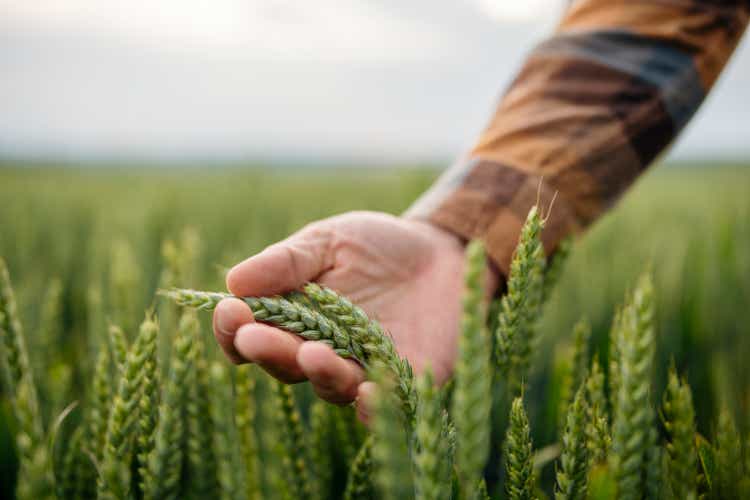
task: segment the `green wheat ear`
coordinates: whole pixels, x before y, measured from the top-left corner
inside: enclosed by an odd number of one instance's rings
[[[587,494],[587,477],[589,461],[589,455],[585,433],[587,407],[585,397],[584,386],[580,385],[573,402],[568,411],[565,429],[562,439],[562,451],[560,461],[560,466],[557,472],[557,488],[555,494],[556,500],[574,500],[585,499]]]
[[[737,487],[742,480],[742,462],[741,439],[732,415],[726,406],[720,411],[715,439],[716,447],[716,462],[715,479],[711,490],[716,492],[718,498],[733,498],[737,492]]]
[[[186,402],[186,455],[187,480],[185,489],[193,494],[192,498],[207,498],[219,489],[217,474],[217,461],[213,446],[214,426],[212,416],[211,387],[209,381],[209,365],[206,358],[204,337],[197,330],[192,332],[191,340],[194,352],[193,383],[188,385],[188,396]]]
[[[487,266],[483,245],[478,241],[473,241],[467,246],[466,254],[465,289],[463,299],[463,310],[461,318],[457,361],[454,372],[454,389],[451,414],[456,428],[457,440],[456,465],[464,498],[473,498],[489,453],[490,432],[491,390],[491,344],[489,334],[486,328],[486,309],[484,274]]]
[[[509,385],[514,394],[519,392],[526,374],[530,354],[534,339],[535,324],[543,298],[543,277],[545,262],[540,236],[544,223],[536,206],[530,210],[521,232],[520,238],[512,259],[507,285],[507,293],[501,299],[497,328],[495,332],[496,357],[500,374],[505,378],[510,380]]]
[[[6,390],[10,397],[13,411],[18,427],[16,437],[16,443],[20,464],[16,495],[21,500],[54,498],[52,462],[45,438],[41,412],[39,406],[38,394],[26,349],[26,341],[21,324],[9,275],[5,262],[0,257],[0,362],[4,374]]]
[[[111,406],[101,464],[99,468],[98,497],[102,499],[117,499],[126,498],[130,493],[131,475],[129,465],[129,458],[132,453],[132,431],[139,414],[140,387],[146,372],[146,366],[156,357],[156,342],[158,327],[154,321],[147,317],[140,327],[138,335],[129,352],[123,368],[120,373],[117,390]]]
[[[533,455],[529,421],[523,406],[523,401],[521,397],[517,397],[512,404],[510,414],[510,420],[506,437],[505,448],[506,487],[507,495],[510,500],[525,500],[536,499],[535,479],[533,463]]]
[[[209,366],[209,376],[213,396],[210,408],[213,430],[213,451],[216,458],[216,474],[219,486],[219,500],[239,500],[245,498],[246,490],[244,483],[244,473],[241,467],[236,466],[241,463],[240,451],[236,444],[238,440],[238,436],[234,421],[233,406],[232,380],[229,371],[223,363],[215,361]]]
[[[294,498],[310,498],[313,493],[309,471],[308,445],[300,416],[291,386],[278,382],[273,382],[275,390],[275,397],[277,416],[277,424],[282,430],[283,446],[281,450],[283,454],[282,458],[289,483],[289,487]]]
[[[619,332],[617,336],[619,360],[616,366],[618,379],[613,429],[613,467],[617,480],[619,496],[624,500],[637,499],[658,488],[658,475],[661,469],[661,461],[656,440],[655,415],[649,399],[652,367],[654,354],[653,299],[653,287],[649,276],[644,274],[622,313]]]
[[[372,480],[373,471],[372,452],[374,437],[371,435],[366,438],[354,459],[349,470],[346,487],[344,493],[344,500],[355,500],[368,499],[373,497],[374,491]]]
[[[672,498],[697,498],[697,485],[696,481],[697,453],[694,440],[695,432],[695,418],[691,392],[687,383],[680,381],[673,366],[670,370],[662,408],[663,414],[664,426],[669,437],[669,442],[666,448],[667,452],[667,484],[671,491]]]
[[[308,283],[304,288],[305,294],[324,315],[347,332],[351,341],[351,348],[355,358],[359,359],[366,366],[376,363],[383,365],[399,383],[395,387],[407,418],[411,425],[415,416],[416,406],[416,398],[414,386],[414,378],[411,366],[406,359],[401,357],[397,352],[391,337],[377,321],[370,319],[364,311],[346,298],[326,287],[313,283]]]
[[[246,472],[247,499],[252,500],[259,499],[261,494],[260,487],[260,470],[258,441],[255,430],[255,426],[257,406],[256,396],[257,368],[249,364],[236,367],[235,423],[240,436],[240,445],[243,459],[242,463]]]
[[[174,340],[169,372],[163,392],[163,400],[159,408],[159,417],[154,439],[153,451],[148,456],[147,469],[141,473],[145,498],[179,498],[183,459],[183,444],[185,436],[185,428],[186,404],[189,388],[195,381],[193,368],[195,353],[192,341],[194,333],[199,327],[197,318],[189,312],[185,312],[180,320],[176,336]]]
[[[381,498],[385,500],[399,500],[413,497],[413,491],[412,467],[408,442],[407,422],[404,414],[400,410],[400,405],[394,390],[397,381],[393,380],[392,373],[388,367],[376,362],[373,368],[373,379],[378,387],[373,398],[372,430],[374,437],[372,452],[372,457],[375,470],[374,479],[375,484]]]
[[[149,460],[154,447],[157,423],[158,402],[160,383],[157,351],[158,329],[158,323],[152,318],[151,323],[157,330],[157,337],[152,338],[155,345],[147,347],[154,353],[144,360],[140,375],[140,395],[138,404],[137,431],[135,442],[135,455],[138,471],[141,478],[141,489],[145,490],[144,481],[149,480],[150,475]]]
[[[451,453],[445,420],[447,416],[442,406],[442,398],[438,389],[435,385],[431,370],[427,368],[417,381],[418,405],[415,432],[417,443],[417,451],[414,458],[416,498],[423,500],[446,500],[450,498],[452,487],[450,471],[451,467]]]
[[[585,383],[587,403],[587,411],[586,434],[590,461],[592,465],[597,465],[605,462],[611,446],[611,438],[609,424],[606,411],[607,405],[604,383],[604,375],[601,369],[598,357],[595,355],[592,361],[590,373]]]

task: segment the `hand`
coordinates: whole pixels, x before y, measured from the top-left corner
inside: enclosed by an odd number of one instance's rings
[[[461,293],[463,289],[464,246],[456,236],[428,223],[371,212],[352,212],[313,223],[286,239],[269,247],[232,268],[227,275],[227,287],[232,294],[239,296],[266,296],[298,289],[310,281],[321,283],[348,297],[381,323],[393,335],[398,352],[407,358],[417,373],[429,363],[439,383],[451,374],[456,356]],[[283,382],[294,383],[309,379],[317,395],[329,402],[343,404],[362,398],[370,391],[362,369],[356,362],[340,358],[326,345],[316,342],[303,342],[301,338],[268,325],[256,323],[248,306],[238,299],[226,299],[219,304],[214,313],[214,328],[216,339],[228,357],[235,363],[254,362]]]

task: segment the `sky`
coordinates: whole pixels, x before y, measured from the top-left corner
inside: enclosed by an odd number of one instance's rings
[[[489,118],[498,99],[532,47],[553,30],[565,3],[560,0],[346,0],[255,0],[0,0],[0,156],[69,160],[90,159],[135,159],[151,161],[231,161],[253,159],[361,161],[379,163],[448,162],[470,146]],[[669,155],[677,159],[713,157],[750,158],[750,43],[745,39],[714,92]]]

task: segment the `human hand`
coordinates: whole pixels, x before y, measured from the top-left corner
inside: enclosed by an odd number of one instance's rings
[[[329,287],[346,296],[380,322],[393,337],[398,352],[408,359],[418,374],[428,363],[440,383],[450,375],[456,357],[461,295],[463,288],[464,246],[456,236],[428,223],[372,212],[351,212],[310,224],[288,238],[243,261],[230,270],[226,278],[228,290],[236,296],[268,296],[301,288],[306,282],[313,281]],[[305,342],[299,337],[271,326],[255,322],[249,307],[238,299],[224,299],[214,312],[214,331],[217,340],[230,360],[236,363],[253,362],[281,381],[291,383],[309,380],[318,396],[330,402],[342,404],[365,397],[371,389],[365,381],[364,372],[356,362],[340,358],[327,345],[317,342]],[[494,277],[488,285],[493,290],[497,283]]]

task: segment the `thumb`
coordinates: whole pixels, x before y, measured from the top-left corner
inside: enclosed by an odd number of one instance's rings
[[[278,294],[296,289],[333,267],[333,255],[330,251],[332,234],[329,226],[323,222],[317,222],[306,227],[284,240],[268,247],[258,254],[247,259],[233,267],[227,274],[226,283],[228,290],[233,294],[239,296],[257,296]]]

